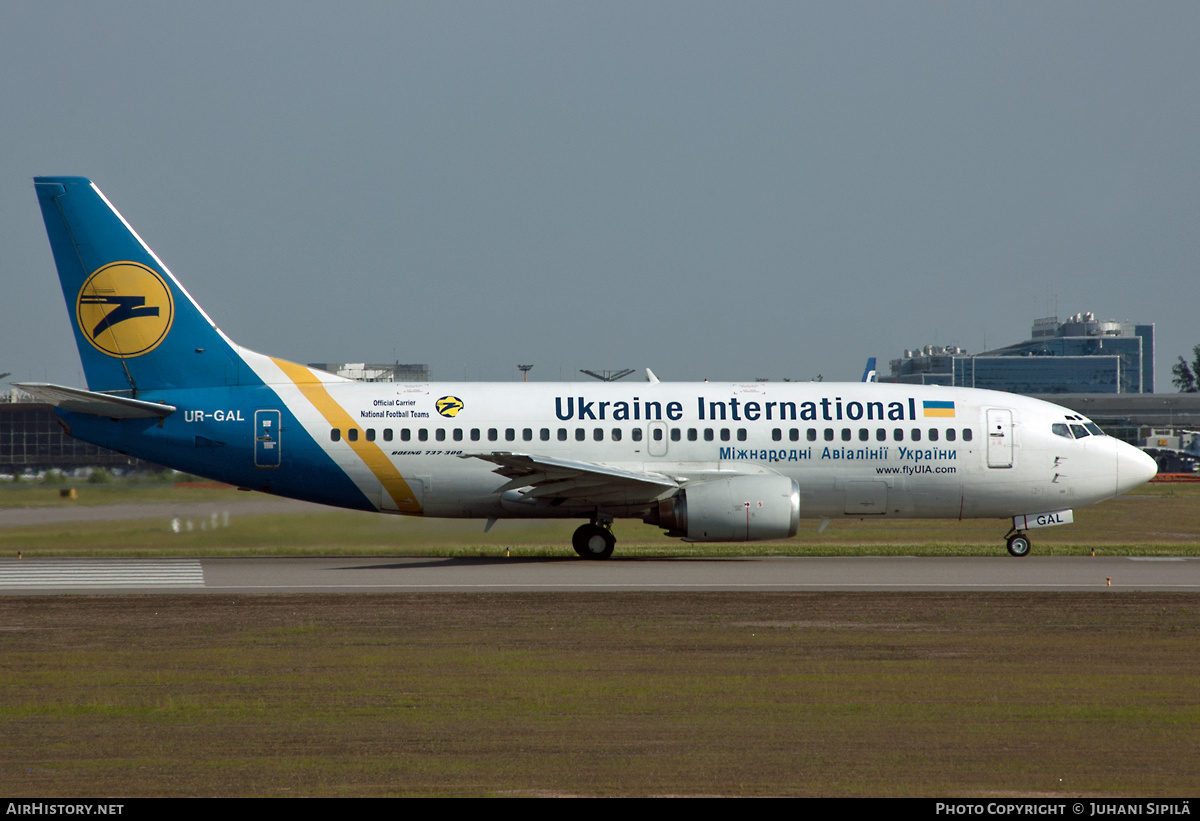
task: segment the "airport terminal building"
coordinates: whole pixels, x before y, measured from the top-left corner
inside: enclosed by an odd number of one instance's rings
[[[1031,395],[1076,394],[1146,394],[1154,392],[1154,325],[1097,320],[1092,313],[1080,313],[1060,323],[1056,316],[1035,320],[1030,338],[1022,342],[972,355],[957,347],[926,346],[920,350],[906,350],[903,358],[890,360],[891,374],[879,376],[879,381],[914,384],[932,384],[1000,390]]]
[[[70,437],[62,427],[52,405],[22,400],[12,395],[0,397],[0,476],[13,476],[29,473],[35,474],[52,469],[70,471],[80,468],[98,468],[132,471],[162,469],[131,457]]]

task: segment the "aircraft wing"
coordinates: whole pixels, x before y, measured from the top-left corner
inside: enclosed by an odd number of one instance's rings
[[[677,481],[665,475],[649,472],[632,471],[596,463],[509,452],[466,453],[459,458],[475,458],[498,465],[494,472],[511,480],[499,489],[500,493],[521,488],[532,487],[523,497],[563,500],[585,498],[596,500],[609,497],[624,500],[637,499],[649,502],[681,487]]]
[[[163,418],[178,410],[175,406],[45,383],[12,383],[17,387],[40,400],[68,411],[118,419],[145,418]]]

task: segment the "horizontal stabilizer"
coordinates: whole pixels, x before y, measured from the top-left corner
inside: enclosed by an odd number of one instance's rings
[[[122,419],[147,418],[163,418],[178,410],[175,406],[151,402],[45,383],[12,383],[17,387],[38,399],[67,411],[90,414],[103,417]]]

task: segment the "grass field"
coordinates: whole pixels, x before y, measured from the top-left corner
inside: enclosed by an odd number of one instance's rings
[[[1164,594],[628,594],[137,596],[7,597],[0,603],[0,794],[11,796],[758,795],[1026,797],[1195,795],[1199,787],[1200,602],[1195,596]]]
[[[172,532],[173,504],[202,502],[214,505],[269,497],[227,489],[105,485],[81,487],[78,501],[61,499],[55,487],[23,486],[0,487],[0,507],[46,508],[48,524],[0,529],[0,554],[33,556],[136,555],[206,556],[245,555],[388,555],[499,556],[507,549],[524,556],[571,555],[570,536],[579,521],[502,521],[485,535],[482,521],[398,517],[315,508],[313,513],[235,516],[213,528],[198,517],[190,531]],[[633,521],[616,522],[619,555],[660,556],[701,555],[1001,555],[1008,520],[905,520],[839,519],[818,533],[818,521],[805,519],[797,538],[773,542],[725,545],[696,545],[665,537],[659,529]],[[1076,511],[1073,525],[1031,531],[1035,555],[1079,555],[1093,550],[1108,555],[1200,555],[1200,484],[1155,484],[1105,503]],[[161,505],[161,518],[56,524],[53,510],[73,506],[94,506],[131,502]]]

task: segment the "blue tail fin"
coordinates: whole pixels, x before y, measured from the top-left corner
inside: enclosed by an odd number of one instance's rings
[[[140,391],[234,385],[248,375],[237,349],[216,327],[164,265],[89,179],[74,177],[36,177],[35,186],[89,389],[96,391],[126,392],[135,399]]]
[[[861,381],[865,383],[868,382],[876,382],[876,357],[870,357],[867,361],[866,366]]]

